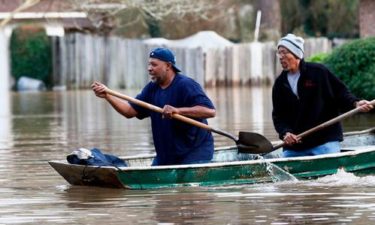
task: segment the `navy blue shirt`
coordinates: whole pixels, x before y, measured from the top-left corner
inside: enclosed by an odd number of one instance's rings
[[[158,165],[165,165],[178,164],[199,161],[207,161],[212,159],[214,149],[213,138],[211,132],[174,119],[163,119],[161,113],[151,111],[132,103],[130,104],[138,113],[137,118],[142,119],[146,117],[151,117],[152,130]],[[152,82],[148,83],[143,89],[141,93],[137,95],[137,99],[144,101],[162,108],[166,105],[170,105],[177,108],[184,107],[203,106],[209,108],[214,109],[213,103],[206,95],[201,87],[197,82],[190,78],[177,73],[172,82],[167,88],[163,89],[157,84]],[[207,124],[207,119],[195,119],[206,124]]]

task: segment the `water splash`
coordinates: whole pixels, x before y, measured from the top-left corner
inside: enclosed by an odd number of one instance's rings
[[[266,166],[266,168],[269,175],[270,175],[273,182],[297,182],[298,180],[297,178],[288,172],[284,170],[275,164],[271,163],[266,160],[260,154],[258,157]]]
[[[375,176],[367,176],[361,177],[349,172],[347,172],[342,168],[338,169],[338,170],[336,174],[324,176],[313,181],[308,181],[304,183],[305,185],[322,186],[328,186],[332,187],[337,186],[341,187],[342,186],[374,186],[375,184]]]
[[[298,182],[298,179],[294,176],[288,172],[284,170],[278,166],[272,163],[265,161],[267,168],[267,170],[271,177],[273,182]]]

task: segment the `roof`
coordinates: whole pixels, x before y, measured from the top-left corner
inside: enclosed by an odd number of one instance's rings
[[[89,20],[88,20],[86,12],[84,12],[75,9],[73,5],[69,1],[47,0],[41,0],[36,4],[32,6],[20,11],[13,14],[12,13],[24,4],[25,0],[0,0],[0,22],[5,19],[12,17],[11,23],[26,21],[40,21],[50,23],[54,23],[58,21],[61,24],[65,27],[69,28],[70,27],[88,27],[92,26]]]
[[[62,12],[70,11],[74,10],[72,4],[68,1],[45,0],[44,0],[40,0],[40,2],[31,7],[24,10],[22,11],[25,12]],[[0,0],[0,12],[11,12],[15,10],[25,2],[24,0]]]

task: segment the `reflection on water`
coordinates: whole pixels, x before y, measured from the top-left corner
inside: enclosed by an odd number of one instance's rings
[[[9,148],[12,146],[11,124],[11,117],[10,102],[9,97],[10,99],[9,92],[7,91],[3,91],[0,86],[0,103],[1,107],[0,112],[0,149]]]
[[[347,193],[354,189],[339,186],[327,188],[313,187],[298,185],[291,186],[287,184],[279,185],[260,186],[252,188],[242,189],[238,192],[226,193],[218,193],[218,198],[223,200],[227,199],[231,201],[237,200],[240,203],[243,210],[240,214],[242,217],[240,221],[246,221],[250,224],[256,224],[260,223],[267,224],[373,224],[374,218],[373,213],[375,209],[371,207],[364,209],[363,205],[371,205],[375,198],[375,196],[359,192]]]
[[[215,104],[217,112],[217,116],[213,119],[208,120],[210,125],[232,133],[236,135],[241,131],[247,131],[256,132],[264,135],[268,138],[272,140],[276,139],[276,134],[273,128],[271,117],[272,105],[270,101],[271,93],[269,88],[245,88],[236,88],[230,89],[220,88],[207,90],[207,92]],[[216,146],[233,145],[233,142],[224,137],[214,134],[215,142]]]
[[[12,146],[11,126],[10,115],[11,117],[10,95],[8,90],[10,86],[9,83],[9,71],[8,64],[9,66],[8,57],[9,54],[7,44],[8,46],[8,39],[4,32],[0,26],[0,107],[0,149]]]
[[[375,215],[375,177],[357,178],[350,174],[341,174],[339,178],[329,177],[322,180],[307,182],[285,182],[274,184],[208,188],[188,188],[139,191],[84,187],[73,187],[67,184],[46,162],[53,159],[62,159],[76,147],[96,147],[117,155],[132,155],[152,152],[153,147],[149,120],[125,120],[104,101],[95,97],[91,91],[70,91],[66,92],[25,93],[8,93],[1,95],[0,102],[8,111],[0,116],[1,125],[0,130],[0,224],[100,224],[166,224],[303,224],[373,224]],[[237,135],[239,131],[253,131],[261,133],[271,140],[276,140],[277,136],[273,128],[271,116],[270,88],[236,88],[230,89],[218,88],[208,90],[208,95],[212,98],[217,109],[217,117],[208,121],[210,125]],[[345,121],[345,130],[357,130],[375,126],[375,114],[355,116]],[[232,140],[215,134],[215,146],[234,145]],[[340,185],[326,185],[332,180],[354,180]],[[133,97],[138,91],[126,91]],[[12,100],[7,103],[5,98],[6,94]],[[365,186],[357,185],[366,182]]]

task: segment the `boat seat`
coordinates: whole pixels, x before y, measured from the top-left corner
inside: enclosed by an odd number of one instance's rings
[[[371,150],[375,149],[375,145],[365,145],[361,146],[353,146],[343,147],[341,150],[341,152],[355,151],[360,150]]]

